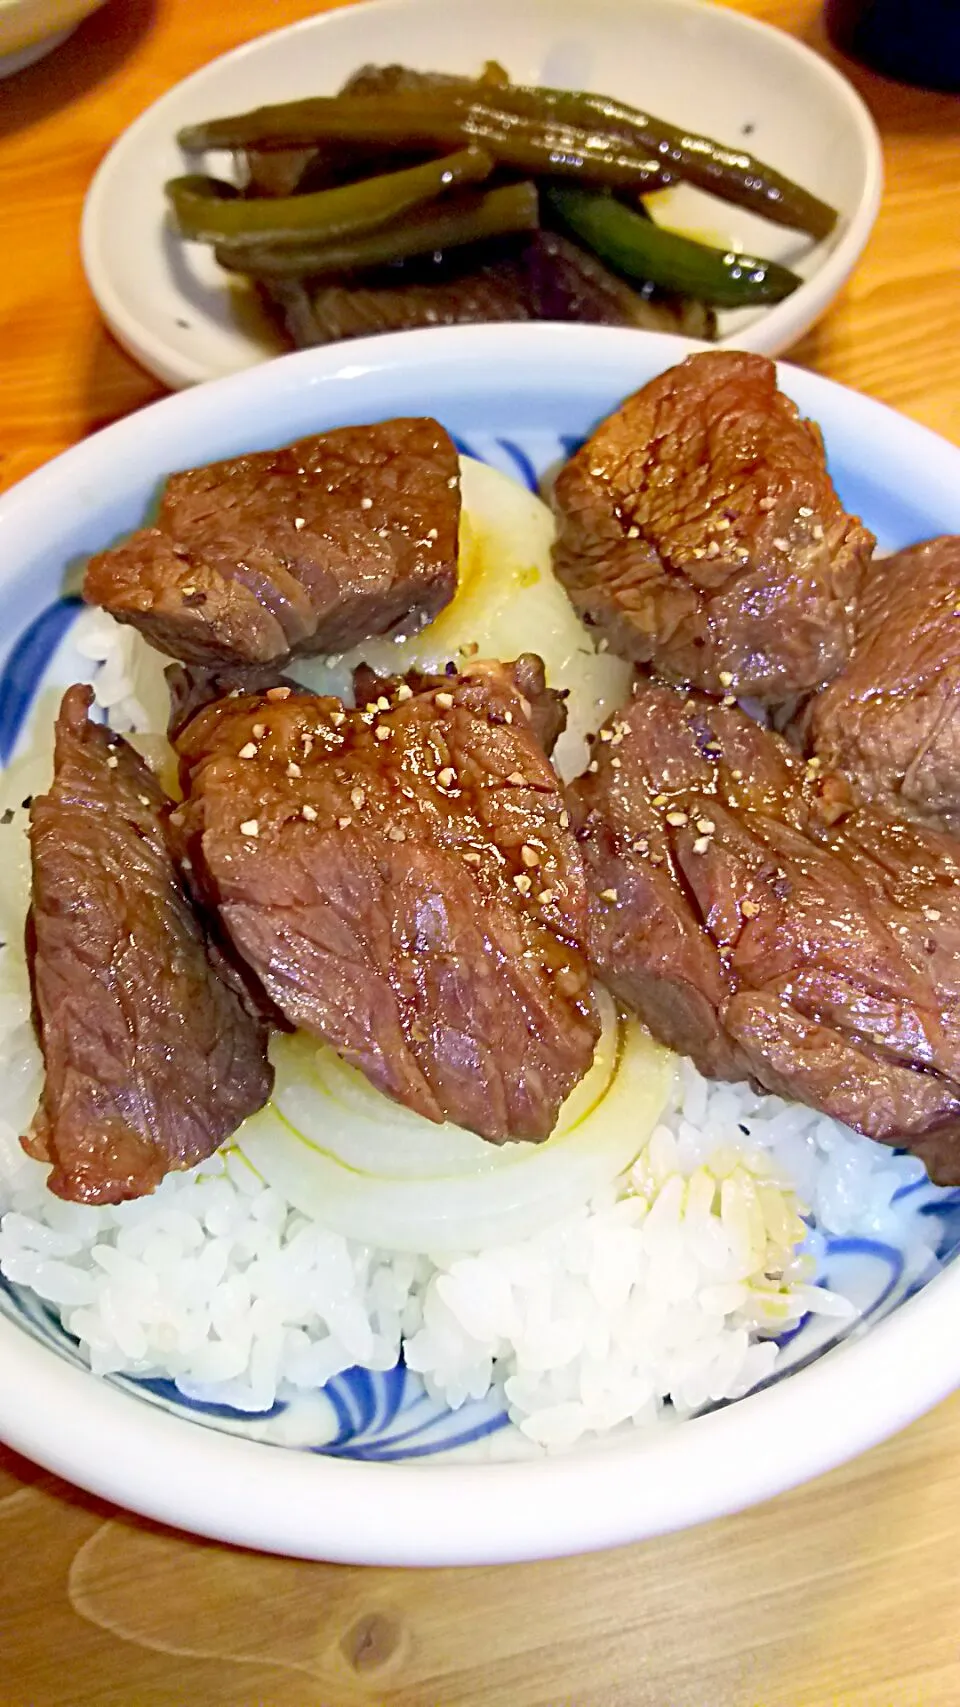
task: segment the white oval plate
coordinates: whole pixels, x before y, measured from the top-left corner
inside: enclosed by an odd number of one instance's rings
[[[175,388],[236,372],[280,351],[279,341],[249,292],[228,282],[206,247],[180,243],[166,223],[163,182],[186,169],[175,135],[184,124],[257,106],[335,90],[359,64],[398,61],[423,69],[477,72],[486,58],[498,58],[516,80],[590,89],[628,100],[733,145],[743,145],[838,208],[842,217],[830,239],[820,245],[690,189],[671,192],[670,220],[713,241],[787,263],[806,281],[791,297],[773,308],[722,314],[721,341],[774,355],[792,344],[829,305],[853,269],[876,219],[882,187],[882,156],[873,122],[855,91],[831,66],[793,38],[735,12],[697,0],[489,0],[462,7],[447,0],[372,0],[338,9],[252,41],[184,80],[148,109],[120,138],[101,165],[88,193],[82,224],[82,254],[87,277],[107,325],[131,355],[164,382]]]

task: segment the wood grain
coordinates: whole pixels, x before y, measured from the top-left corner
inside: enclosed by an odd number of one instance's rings
[[[361,1707],[888,1707],[960,1707],[960,1398],[846,1469],[751,1512],[686,1534],[599,1557],[512,1568],[409,1574],[271,1560],[193,1540],[110,1511],[0,1448],[0,1707]],[[311,0],[113,0],[49,61],[0,86],[0,373],[0,485],[14,481],[86,433],[150,401],[160,389],[109,340],[85,288],[76,247],[84,188],[111,140],[159,93],[210,58],[253,35],[321,9]],[[887,189],[879,222],[856,278],[822,323],[793,352],[795,359],[880,398],[960,442],[960,104],[852,73],[876,115],[886,145]],[[740,7],[824,47],[813,0],[742,0]]]

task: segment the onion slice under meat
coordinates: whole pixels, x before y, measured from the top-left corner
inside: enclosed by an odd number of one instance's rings
[[[605,991],[597,992],[604,1025],[592,1067],[564,1104],[556,1129],[545,1143],[495,1146],[453,1125],[436,1125],[389,1101],[329,1048],[304,1034],[277,1037],[271,1052],[278,1078],[272,1103],[245,1123],[234,1142],[243,1157],[299,1211],[330,1230],[378,1247],[422,1253],[475,1250],[528,1237],[575,1208],[632,1164],[659,1118],[671,1089],[673,1056],[651,1039],[638,1022],[622,1017]]]

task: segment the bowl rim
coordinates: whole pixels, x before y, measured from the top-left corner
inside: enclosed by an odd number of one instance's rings
[[[960,1292],[960,1265],[954,1264],[860,1339],[846,1342],[781,1382],[708,1415],[641,1436],[623,1435],[592,1451],[506,1463],[366,1463],[242,1439],[169,1414],[69,1363],[4,1317],[0,1318],[4,1381],[0,1399],[0,1435],[9,1446],[91,1493],[174,1528],[262,1551],[350,1564],[429,1567],[510,1563],[616,1547],[737,1512],[826,1472],[882,1441],[945,1397],[960,1381],[960,1346],[941,1331],[956,1315]],[[928,1356],[932,1340],[946,1349],[942,1362]],[[17,1396],[31,1393],[29,1414]],[[852,1392],[856,1406],[841,1403]]]
[[[70,1363],[11,1319],[0,1314],[0,1437],[11,1446],[92,1493],[179,1528],[265,1551],[351,1563],[430,1566],[511,1562],[624,1544],[738,1510],[832,1468],[896,1431],[960,1385],[960,1343],[950,1331],[960,1304],[960,1262],[955,1262],[882,1322],[768,1388],[682,1426],[616,1436],[592,1450],[520,1462],[363,1463],[242,1439],[172,1415]],[[296,353],[160,401],[80,442],[0,497],[0,532],[15,552],[18,532],[33,533],[36,518],[58,514],[58,493],[73,503],[99,470],[137,468],[156,440],[176,436],[182,423],[207,431],[245,407],[369,375],[461,372],[492,392],[524,370],[542,398],[570,391],[570,371],[603,372],[618,386],[635,350],[663,369],[703,346],[665,334],[591,327],[506,325],[422,330]],[[923,491],[957,504],[960,449],[885,406],[824,378],[781,363],[781,380],[805,411],[842,417],[864,467],[879,457],[921,469]]]
[[[775,46],[780,53],[814,71],[849,123],[862,155],[863,187],[856,206],[839,237],[815,271],[790,297],[764,311],[744,333],[722,340],[719,347],[737,347],[777,356],[814,323],[849,279],[867,243],[878,214],[883,191],[883,149],[877,127],[865,102],[841,71],[798,37],[714,0],[656,0],[694,16],[723,14],[726,27]],[[308,34],[350,14],[356,5],[318,13],[276,30],[265,32],[222,54],[168,88],[121,133],[102,160],[88,188],[81,217],[80,238],[81,259],[89,287],[108,328],[128,352],[162,382],[176,389],[226,375],[212,374],[201,358],[188,358],[168,344],[162,334],[128,308],[101,248],[109,218],[113,176],[143,133],[149,133],[167,104],[215,79],[223,69],[256,55],[265,41]],[[414,9],[421,0],[363,0],[364,19],[375,30],[377,16]],[[624,0],[633,12],[638,0]],[[552,0],[539,0],[545,8]]]

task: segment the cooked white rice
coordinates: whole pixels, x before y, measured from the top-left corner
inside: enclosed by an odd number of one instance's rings
[[[10,1282],[32,1288],[56,1308],[97,1372],[171,1378],[187,1396],[262,1412],[290,1390],[313,1390],[352,1365],[391,1369],[400,1355],[449,1406],[501,1391],[511,1416],[530,1440],[553,1449],[627,1422],[655,1423],[668,1399],[681,1416],[745,1392],[773,1371],[781,1354],[774,1337],[809,1313],[850,1320],[856,1302],[816,1283],[823,1234],[868,1234],[900,1243],[906,1211],[894,1196],[923,1175],[922,1167],[799,1105],[702,1079],[688,1063],[679,1063],[674,1096],[632,1169],[584,1206],[535,1236],[481,1252],[412,1255],[359,1244],[300,1214],[231,1147],[189,1174],[170,1175],[152,1197],[108,1209],[65,1204],[46,1191],[44,1167],[25,1156],[18,1141],[34,1109],[42,1068],[29,1023],[29,996],[18,931],[10,927],[11,905],[23,906],[23,866],[1,909],[10,942],[0,955],[0,1073],[5,1091],[0,1147],[0,1268]],[[161,729],[165,707],[159,661],[135,634],[92,612],[80,619],[74,643],[98,665],[97,698],[118,730]],[[911,1231],[918,1269],[931,1259],[936,1231],[931,1217],[928,1233]]]
[[[820,1229],[892,1235],[899,1217],[893,1194],[921,1172],[917,1163],[863,1140],[812,1112],[735,1086],[712,1085],[684,1064],[674,1103],[630,1173],[579,1211],[534,1238],[478,1253],[429,1257],[372,1249],[308,1222],[230,1149],[188,1175],[170,1175],[153,1196],[110,1209],[61,1203],[44,1189],[45,1169],[22,1154],[16,1125],[0,1123],[0,1192],[8,1210],[0,1223],[0,1267],[10,1281],[31,1287],[55,1305],[97,1372],[170,1377],[189,1396],[253,1411],[268,1409],[285,1388],[312,1389],[353,1364],[390,1369],[401,1351],[432,1393],[454,1406],[502,1388],[511,1416],[532,1440],[555,1448],[629,1420],[653,1423],[667,1398],[682,1414],[744,1392],[773,1370],[780,1352],[771,1338],[809,1311],[849,1319],[853,1303],[815,1284],[815,1264],[788,1180],[802,1181]],[[33,1049],[23,1016],[8,1042],[20,1060]],[[28,1108],[34,1088],[21,1076],[20,1091]]]

